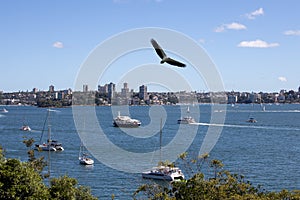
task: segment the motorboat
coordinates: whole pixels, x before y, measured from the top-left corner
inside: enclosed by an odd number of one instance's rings
[[[86,152],[84,147],[82,143],[80,147],[79,158],[78,156],[79,160],[79,163],[83,165],[92,165],[94,164],[94,160],[90,158],[89,157],[89,156]]]
[[[162,121],[161,119],[160,132],[160,161],[158,166],[157,167],[153,167],[152,169],[148,171],[142,172],[142,177],[145,178],[152,179],[169,181],[182,180],[184,179],[184,175],[180,169],[179,168],[172,165],[167,164],[163,164],[163,162],[161,162],[162,158],[161,145],[162,147]]]
[[[177,124],[187,124],[196,123],[194,119],[194,118],[191,117],[191,116],[188,116],[184,117],[180,119],[179,118],[177,122],[179,123]]]
[[[258,121],[256,120],[252,117],[250,117],[246,122],[252,123],[256,123]]]
[[[35,149],[39,151],[64,151],[64,149],[61,143],[56,140],[52,140],[51,137],[51,132],[50,119],[49,121],[50,115],[50,110],[49,108],[46,117],[46,121],[45,119],[43,130],[41,135],[39,144],[35,144]],[[42,143],[43,135],[44,135],[46,122],[48,122],[48,138],[46,143]]]
[[[89,156],[86,154],[81,154],[83,155],[79,157],[79,163],[85,165],[93,165],[94,164],[94,160],[86,156]]]
[[[183,117],[177,120],[177,123],[180,124],[187,124],[196,123],[196,122],[193,117],[189,116],[184,116],[186,117]],[[187,109],[187,113],[191,112],[189,110],[189,106]]]
[[[23,125],[20,129],[20,130],[25,131],[31,131],[31,128],[27,125]]]
[[[139,120],[130,118],[129,116],[122,116],[121,117],[120,112],[118,112],[118,116],[115,118],[114,118],[113,122],[113,126],[118,127],[126,127],[131,128],[138,127],[142,124],[141,123]]]
[[[160,180],[171,181],[182,180],[184,179],[184,175],[181,170],[177,167],[163,166],[157,166],[159,167],[155,167],[148,171],[142,173],[142,177],[144,178]]]

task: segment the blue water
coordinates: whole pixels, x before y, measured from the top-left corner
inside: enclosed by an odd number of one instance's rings
[[[223,127],[221,136],[210,153],[210,158],[222,160],[225,165],[225,169],[242,174],[255,185],[260,184],[267,190],[276,191],[283,189],[300,189],[300,133],[300,105],[295,104],[277,105],[265,105],[267,109],[263,112],[260,105],[245,105],[227,106],[225,124],[210,124],[211,112],[211,105],[200,105],[200,117],[195,114],[192,106],[190,115],[199,119],[199,124],[180,126],[187,134],[186,138],[189,139],[188,133],[196,131],[196,135],[187,151],[192,155],[197,155],[209,125]],[[141,185],[149,181],[142,179],[140,173],[129,173],[109,167],[106,162],[96,159],[99,155],[93,154],[95,162],[94,167],[86,167],[78,164],[78,157],[80,141],[73,119],[72,108],[55,108],[56,112],[51,112],[51,130],[53,137],[63,143],[65,151],[61,152],[51,152],[51,177],[67,174],[78,179],[80,185],[90,186],[93,194],[101,199],[109,199],[113,193],[117,199],[130,199],[135,190]],[[5,106],[9,113],[0,113],[0,143],[5,150],[6,157],[18,158],[22,160],[27,160],[27,149],[23,143],[24,137],[32,137],[39,142],[47,109],[27,106]],[[156,134],[146,138],[127,135],[121,129],[112,127],[113,114],[110,107],[95,107],[99,125],[109,140],[118,147],[127,151],[137,153],[149,153],[159,148],[159,120],[156,118],[157,130],[153,130]],[[177,121],[181,115],[181,106],[164,106],[165,114],[162,145],[166,146],[171,143],[179,128]],[[142,123],[142,127],[135,129],[135,134],[146,134],[146,128],[153,122],[149,113],[152,107],[144,106],[133,106],[129,108],[131,117],[139,119]],[[134,160],[130,163],[122,163],[121,157],[117,164],[122,164],[126,167],[138,167],[139,160]],[[19,130],[24,122],[32,128],[32,132],[23,132]],[[251,116],[259,122],[250,124],[245,121]],[[36,152],[36,156],[48,156],[45,152]],[[102,150],[108,154],[112,153],[110,148]],[[102,143],[101,139],[94,142]],[[179,166],[185,171],[184,166]],[[85,130],[89,132],[94,130]]]

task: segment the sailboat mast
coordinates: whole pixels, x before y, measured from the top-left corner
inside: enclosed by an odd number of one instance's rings
[[[50,119],[50,109],[48,109],[48,115],[47,113],[48,117],[47,115],[48,121],[47,119],[48,127],[48,145],[47,143],[48,149],[48,174],[49,186],[50,184],[51,166],[50,159],[51,161],[50,155],[51,157],[50,152],[51,134]]]
[[[162,149],[161,151],[162,147],[162,119],[161,117],[160,128],[160,163],[162,160]]]

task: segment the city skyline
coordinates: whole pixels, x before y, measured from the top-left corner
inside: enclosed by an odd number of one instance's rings
[[[93,92],[108,93],[114,91],[114,92],[118,92],[122,94],[132,92],[139,92],[142,88],[146,88],[145,91],[149,93],[158,92],[158,93],[173,92],[191,92],[204,93],[225,92],[230,93],[230,92],[261,93],[280,93],[284,91],[287,92],[292,91],[300,93],[300,85],[294,88],[280,89],[276,91],[260,91],[256,92],[256,91],[235,90],[213,91],[209,91],[201,90],[197,91],[193,90],[183,90],[169,91],[149,90],[147,84],[144,84],[140,85],[136,88],[131,88],[128,82],[124,82],[117,87],[117,85],[113,82],[109,82],[102,85],[98,84],[96,89],[91,89],[88,84],[83,84],[81,90],[74,90],[70,87],[64,88],[59,88],[57,89],[54,84],[50,84],[47,89],[43,90],[39,89],[40,88],[35,87],[31,89],[24,90],[10,91],[4,91],[0,89],[0,94],[3,93],[9,93],[30,92],[36,93],[41,92],[54,92],[61,91],[82,92]]]
[[[194,0],[186,2],[165,0],[120,0],[81,2],[64,2],[58,1],[38,2],[30,0],[13,2],[6,1],[1,3],[0,11],[2,30],[0,34],[2,43],[0,64],[2,77],[1,78],[0,91],[7,92],[30,90],[35,87],[45,91],[51,83],[58,88],[73,88],[76,77],[83,63],[94,49],[109,38],[122,32],[134,29],[148,27],[158,27],[172,30],[182,33],[193,40],[206,52],[213,62],[223,81],[225,91],[270,92],[285,90],[297,90],[299,84],[300,62],[298,58],[300,35],[300,25],[297,20],[300,16],[298,10],[300,3],[296,0],[290,0],[283,2],[254,1],[241,3],[237,0],[232,0],[224,2],[214,1],[198,1]],[[160,66],[159,59],[153,50],[149,39],[147,48],[119,57],[110,67],[105,75],[99,79],[99,85],[109,82],[114,82],[118,85],[124,74],[140,65],[150,64],[174,71],[191,82],[191,88],[195,91],[207,91],[205,80],[193,75],[192,66],[185,60],[188,64],[185,69],[175,69],[165,64]],[[135,85],[128,83],[137,90],[139,85],[144,84],[148,86],[148,91],[163,90],[168,91],[166,87],[154,84],[142,83]],[[97,85],[88,87],[96,90]],[[164,47],[164,41],[157,41]],[[182,90],[178,84],[178,91]]]

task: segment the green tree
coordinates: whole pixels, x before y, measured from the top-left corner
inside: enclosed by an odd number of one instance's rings
[[[27,163],[23,163],[16,159],[8,159],[0,163],[0,199],[49,199],[49,193],[45,185],[42,180],[42,177]]]
[[[78,183],[76,179],[68,177],[69,176],[61,176],[63,177],[55,178],[51,179],[51,186],[49,190],[50,192],[51,199],[60,200],[58,199],[70,200],[74,199],[91,200],[95,200],[98,198],[93,197],[90,193],[90,189],[86,187],[82,186],[78,187],[77,184]]]
[[[65,176],[60,177],[51,179],[51,183],[50,186],[45,185],[41,173],[45,163],[42,158],[35,158],[34,153],[30,148],[33,143],[31,139],[27,140],[24,140],[24,142],[29,149],[28,152],[29,158],[29,162],[22,162],[17,159],[8,159],[4,156],[2,147],[0,145],[0,199],[15,200],[21,200],[25,199],[32,200],[46,200],[50,199],[63,200],[96,200],[97,198],[92,195],[90,189],[85,186],[78,186],[76,179]]]
[[[300,190],[293,191],[283,190],[279,192],[267,192],[260,186],[254,186],[248,181],[246,181],[243,175],[233,174],[228,171],[222,169],[224,165],[221,161],[215,159],[210,161],[208,167],[212,168],[214,172],[213,177],[205,178],[204,174],[199,171],[193,175],[190,179],[186,180],[172,182],[167,188],[156,184],[145,184],[138,188],[134,194],[135,199],[142,194],[149,199],[154,200],[164,199],[188,200],[207,200],[205,199],[214,200],[274,200],[300,200]],[[178,157],[187,163],[188,169],[201,169],[203,164],[206,163],[209,156],[206,154],[195,159],[187,160],[188,156],[187,153],[183,153]]]

